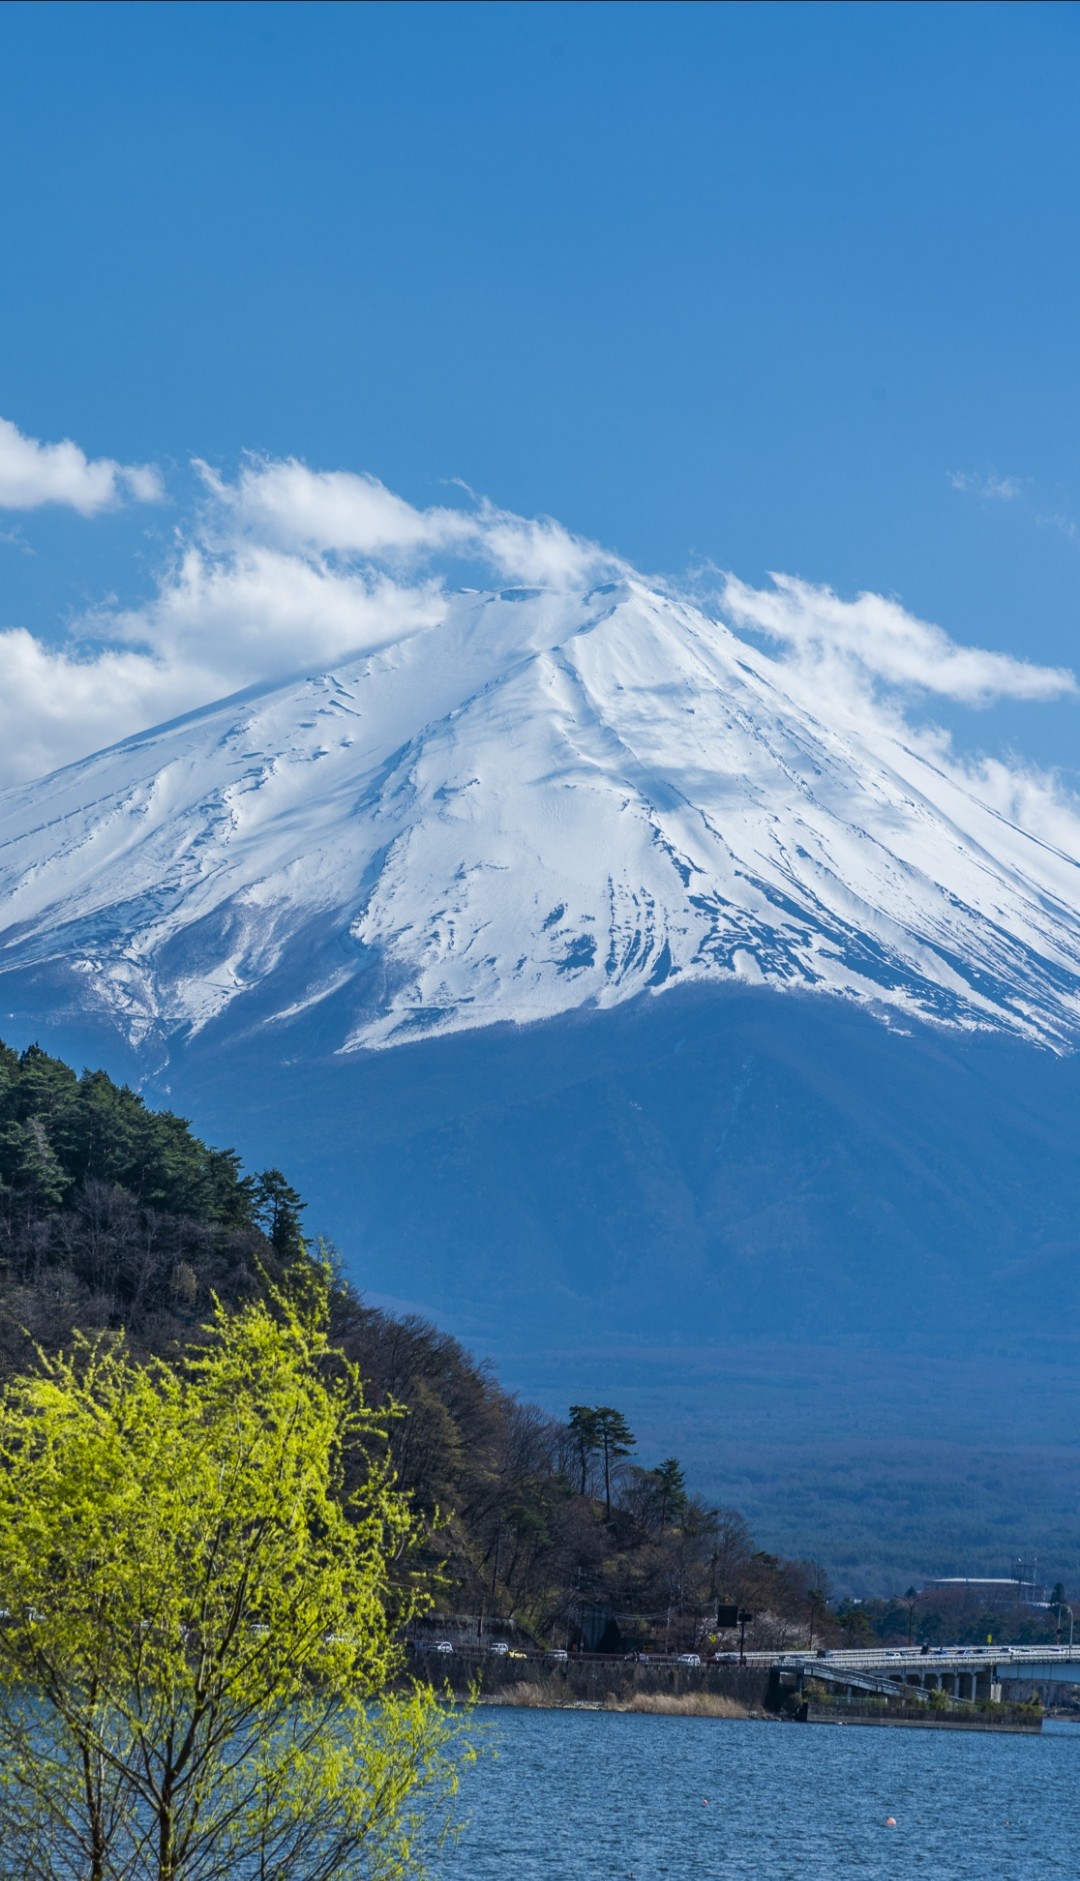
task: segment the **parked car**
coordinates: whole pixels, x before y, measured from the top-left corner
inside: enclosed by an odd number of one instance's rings
[[[491,1654],[497,1656],[507,1656],[509,1653],[509,1644],[505,1641],[498,1640],[489,1643],[487,1650]]]
[[[697,1653],[693,1652],[686,1652],[678,1655],[676,1663],[692,1667],[700,1667],[702,1664],[701,1656]]]
[[[451,1642],[447,1640],[441,1640],[436,1642],[432,1648],[433,1651],[440,1654],[451,1654],[455,1651]]]
[[[546,1655],[548,1659],[557,1662],[567,1662],[570,1657],[566,1649],[550,1649]]]
[[[718,1664],[735,1664],[739,1663],[739,1654],[734,1651],[717,1651],[713,1656],[713,1663]]]
[[[508,1658],[518,1660],[525,1660],[528,1656],[524,1650],[510,1648],[507,1654]]]

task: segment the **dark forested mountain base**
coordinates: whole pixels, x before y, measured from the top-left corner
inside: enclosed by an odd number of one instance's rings
[[[312,1201],[311,1222],[333,1236],[356,1282],[385,1301],[415,1306],[494,1359],[502,1379],[553,1410],[582,1397],[619,1404],[660,1456],[674,1450],[710,1497],[744,1506],[771,1546],[824,1556],[857,1589],[935,1573],[1009,1572],[1017,1554],[1037,1554],[1066,1579],[1080,1574],[1075,1512],[1080,1486],[1080,1062],[997,1038],[966,1038],[914,1026],[906,1035],[835,999],[685,989],[602,1013],[341,1057],[333,1013],[306,1015],[300,1026],[258,1024],[172,1046],[168,1064],[127,1061],[152,1089],[254,1161],[279,1163]],[[113,1036],[74,1033],[62,1019],[54,1038],[97,1062],[124,1063]],[[40,1034],[38,1019],[16,1022],[24,1039]]]
[[[799,1627],[810,1577],[805,1568],[757,1553],[743,1518],[694,1499],[675,1457],[650,1470],[636,1461],[634,1433],[613,1407],[580,1407],[569,1423],[517,1401],[450,1336],[414,1317],[400,1318],[367,1306],[340,1275],[332,1287],[332,1339],[358,1365],[370,1404],[400,1407],[386,1421],[396,1478],[428,1521],[420,1567],[430,1577],[440,1608],[495,1629],[576,1644],[653,1642],[659,1612],[672,1648],[697,1644],[705,1615],[718,1599],[755,1602],[761,1627],[785,1632]],[[139,1096],[99,1071],[76,1075],[66,1063],[32,1045],[21,1056],[0,1043],[0,1382],[81,1336],[122,1336],[137,1355],[175,1362],[199,1337],[215,1296],[225,1307],[304,1284],[311,1260],[299,1232],[304,1203],[278,1170],[245,1176],[236,1153],[208,1148],[175,1113],[150,1111]]]

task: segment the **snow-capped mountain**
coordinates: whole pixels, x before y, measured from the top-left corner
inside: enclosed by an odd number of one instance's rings
[[[324,672],[232,697],[0,797],[0,1035],[127,1075],[254,1167],[283,1167],[365,1291],[422,1312],[497,1360],[505,1381],[555,1410],[585,1399],[619,1404],[656,1454],[679,1453],[707,1493],[744,1504],[775,1546],[873,1565],[872,1547],[901,1547],[913,1516],[941,1572],[958,1572],[985,1547],[1033,1548],[1074,1571],[1076,1474],[1057,1445],[1078,1394],[1080,1168],[1080,875],[1067,810],[1026,831],[1001,813],[1004,792],[838,685],[833,691],[694,608],[632,581],[574,596],[523,590],[451,598],[440,621]],[[1015,1481],[1015,1519],[1002,1529],[1002,1483]]]
[[[132,1044],[194,1033],[227,1014],[284,1020],[331,1000],[339,1049],[371,1047],[503,1021],[531,1021],[696,980],[806,988],[873,1004],[877,1010],[1066,1043],[1080,1031],[1080,865],[1008,819],[956,766],[937,764],[880,715],[861,722],[703,612],[630,581],[578,596],[525,590],[454,596],[439,624],[319,674],[235,696],[0,797],[0,968],[76,976],[84,1005],[108,1014]]]

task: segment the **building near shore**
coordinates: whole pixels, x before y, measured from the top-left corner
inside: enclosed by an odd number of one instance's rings
[[[970,1592],[989,1605],[996,1603],[1045,1607],[1049,1604],[1049,1589],[1033,1579],[1014,1577],[953,1576],[928,1579],[923,1586],[923,1593],[963,1594]]]

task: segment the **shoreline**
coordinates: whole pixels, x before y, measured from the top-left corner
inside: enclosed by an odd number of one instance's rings
[[[482,1705],[512,1708],[567,1709],[605,1713],[706,1718],[723,1721],[743,1721],[747,1719],[767,1719],[772,1715],[761,1709],[747,1705],[736,1699],[712,1693],[672,1693],[634,1692],[624,1697],[609,1693],[602,1699],[568,1697],[560,1686],[524,1681],[477,1695],[477,1702]]]

